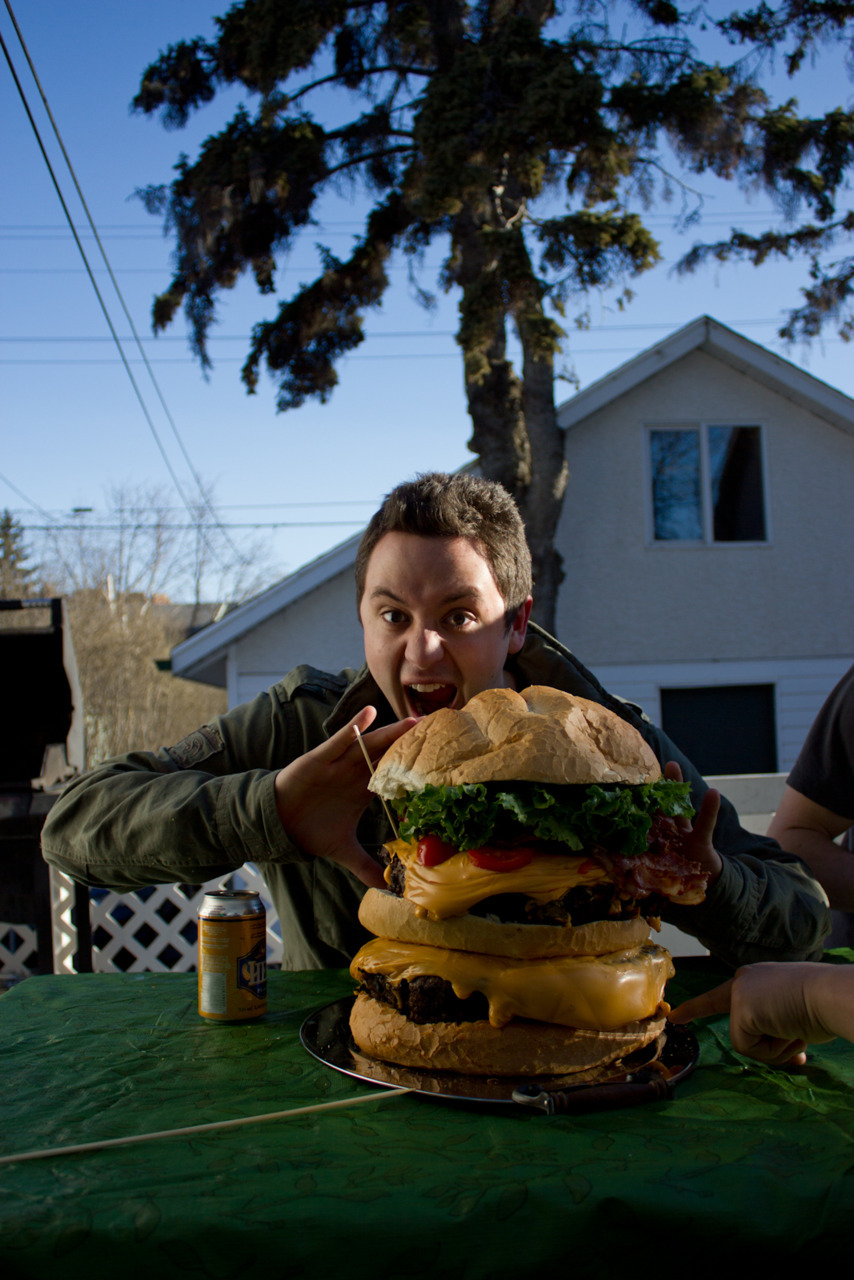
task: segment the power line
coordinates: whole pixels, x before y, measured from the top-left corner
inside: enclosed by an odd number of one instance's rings
[[[196,484],[201,504],[209,513],[216,525],[217,518],[201,480],[191,460],[148,360],[90,212],[45,93],[9,0],[4,1],[34,81],[38,90],[83,209],[118,298],[167,419]],[[0,33],[0,38],[5,56],[67,221],[84,262],[93,287],[147,422],[176,489],[190,516],[194,514],[173,469],[124,354],[122,346],[91,270],[69,210],[66,204],[5,42]],[[211,554],[218,558],[200,521],[196,523]],[[243,558],[233,541],[225,534],[232,551],[241,563]]]
[[[310,508],[325,508],[364,506],[375,510],[381,500],[378,496],[373,498],[337,500],[336,499],[295,502],[234,503],[218,505],[218,511],[247,510],[288,510]],[[53,515],[36,507],[47,520],[65,519],[69,513],[64,509],[59,515]],[[148,512],[150,508],[125,507],[126,512],[131,515],[138,515],[142,509]],[[163,507],[157,508],[163,515],[170,515],[182,508]],[[94,512],[93,508],[80,509],[76,508],[71,511],[74,516]],[[19,494],[31,507],[35,507],[24,494]],[[12,515],[26,513],[13,508]],[[0,474],[0,480],[5,478]]]
[[[53,276],[64,275],[80,275],[85,273],[78,267],[27,267],[23,268],[11,267],[0,267],[0,275],[49,275]],[[163,276],[164,272],[163,267],[146,267],[142,268],[127,267],[119,269],[122,276],[136,275],[154,275]],[[107,274],[98,268],[95,274]]]
[[[125,355],[105,302],[96,282],[54,170],[46,151],[43,140],[30,108],[27,98],[17,74],[7,46],[0,31],[0,42],[9,68],[57,195],[104,316],[141,408],[175,486],[186,507],[190,511],[190,505],[167,456]],[[10,5],[10,0],[4,0],[24,49],[22,37]]]
[[[365,519],[334,521],[279,521],[218,523],[217,528],[224,530],[271,530],[311,528],[364,527]],[[121,523],[96,523],[92,522],[59,524],[54,522],[46,526],[25,523],[26,532],[43,532],[62,533],[74,531],[81,533],[119,533],[128,531],[130,525]],[[133,532],[199,532],[198,523],[173,524],[162,522],[148,523],[134,522],[132,526]]]
[[[36,223],[14,224],[0,223],[0,236],[5,232],[55,231],[65,231],[64,223]],[[146,232],[154,230],[151,222],[137,223],[101,224],[101,231],[141,231]],[[356,221],[339,222],[324,220],[323,228],[339,228],[359,230],[363,229],[363,223]]]
[[[53,517],[32,500],[18,487],[4,475],[0,472],[0,482],[5,484],[20,498],[28,504],[28,508],[36,510],[42,517],[49,522],[48,529],[52,530],[57,526]]]
[[[609,332],[618,333],[664,330],[671,332],[679,328],[685,321],[670,321],[591,325],[582,330],[573,330],[573,336],[579,336]],[[112,340],[105,336],[52,336],[0,335],[0,343],[58,343],[106,343]],[[399,330],[389,331],[367,330],[364,341],[402,338],[409,339],[421,339],[429,337],[455,337],[456,330]],[[211,334],[210,342],[248,342],[252,336],[248,333],[242,334]],[[779,323],[779,316],[739,320],[739,326],[761,326]],[[153,343],[185,343],[186,337],[179,335],[163,335],[146,339]]]
[[[770,217],[784,223],[787,219],[773,205],[765,208],[721,210],[705,208],[698,222],[705,226],[714,223],[736,220],[740,222],[766,222]],[[62,223],[38,223],[10,224],[0,223],[0,238],[37,238],[45,234],[66,239],[66,230]],[[102,224],[100,232],[107,234],[108,238],[136,238],[146,240],[162,240],[162,232],[150,222],[142,223],[122,223]],[[336,235],[351,234],[357,235],[364,231],[364,221],[343,222],[325,219],[316,232],[321,236],[331,232]],[[678,225],[681,219],[669,213],[646,212],[645,222],[671,225]]]
[[[39,366],[43,367],[66,366],[114,366],[119,362],[106,357],[54,358],[49,357],[8,359],[0,359],[0,366]],[[347,353],[346,359],[359,361],[368,360],[459,360],[459,353],[450,350],[446,352],[424,353],[426,352],[400,353],[393,355]],[[191,355],[185,357],[165,358],[155,358],[153,362],[158,365],[187,365],[193,363]],[[245,363],[245,356],[217,356],[217,365]],[[129,360],[127,364],[138,365],[143,362],[137,360]]]
[[[13,343],[108,343],[112,340],[105,335],[95,336],[50,336],[0,335],[0,342]],[[431,337],[454,337],[455,330],[438,330],[400,331],[370,331],[365,334],[365,339],[405,338],[409,339]],[[212,336],[210,340],[217,342],[248,342],[251,337],[250,333],[229,335],[218,334]],[[180,335],[164,335],[145,339],[153,344],[186,342],[186,338]]]
[[[389,354],[347,354],[346,361],[393,363],[423,361],[459,361],[459,354],[453,351],[431,353],[419,352]],[[0,359],[0,367],[92,367],[115,366],[116,362],[105,358],[53,359],[47,358]],[[565,357],[598,356],[629,356],[637,354],[645,348],[639,343],[628,345],[588,346],[575,344],[564,351]],[[158,365],[185,365],[191,361],[189,357],[155,360]],[[849,343],[841,336],[822,337],[822,346],[827,347]],[[243,357],[218,357],[217,365],[243,364]]]

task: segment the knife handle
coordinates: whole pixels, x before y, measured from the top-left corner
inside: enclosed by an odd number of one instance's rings
[[[624,1082],[588,1086],[584,1088],[553,1093],[549,1095],[549,1114],[584,1114],[590,1112],[621,1109],[652,1102],[672,1099],[674,1091],[671,1082],[664,1076],[657,1072],[643,1078]]]
[[[514,1090],[512,1096],[517,1103],[543,1111],[550,1115],[559,1114],[583,1114],[599,1111],[620,1109],[652,1102],[672,1099],[674,1092],[673,1082],[660,1070],[648,1069],[635,1073],[627,1080],[607,1082],[596,1085],[582,1085],[563,1091],[545,1091],[531,1085]]]

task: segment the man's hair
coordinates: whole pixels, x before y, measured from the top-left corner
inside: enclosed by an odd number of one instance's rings
[[[360,542],[355,565],[357,605],[361,604],[370,557],[381,538],[392,531],[434,537],[463,537],[474,543],[488,564],[507,608],[507,617],[510,622],[532,591],[531,557],[521,516],[511,495],[499,483],[466,474],[427,473],[399,485],[389,493],[370,521]]]

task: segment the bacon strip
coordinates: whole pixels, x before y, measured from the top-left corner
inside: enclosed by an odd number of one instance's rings
[[[679,851],[681,833],[674,820],[660,815],[654,822],[649,834],[649,848],[645,854],[627,857],[597,848],[592,852],[620,890],[633,897],[641,899],[656,893],[679,905],[696,905],[704,900],[709,875],[699,864],[683,857]]]

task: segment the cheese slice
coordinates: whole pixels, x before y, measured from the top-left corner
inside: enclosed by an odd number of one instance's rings
[[[518,960],[447,950],[443,948],[378,939],[367,943],[352,961],[350,973],[358,981],[361,973],[380,974],[395,983],[423,976],[436,976],[450,983],[457,997],[464,1000],[475,992],[483,993],[489,1004],[489,1022],[500,1028],[516,1017],[593,1031],[611,1031],[654,1014],[662,1004],[665,982],[675,973],[669,952],[654,944],[599,956],[577,956],[543,960]]]
[[[542,904],[557,900],[574,887],[608,882],[609,878],[603,867],[585,855],[535,854],[527,865],[515,871],[492,871],[476,866],[466,853],[458,853],[436,866],[425,867],[417,859],[417,844],[399,840],[386,845],[387,849],[398,856],[406,868],[404,897],[414,903],[417,914],[438,920],[464,914],[481,901],[500,894],[523,894]],[[390,883],[391,875],[387,869],[386,880]]]

